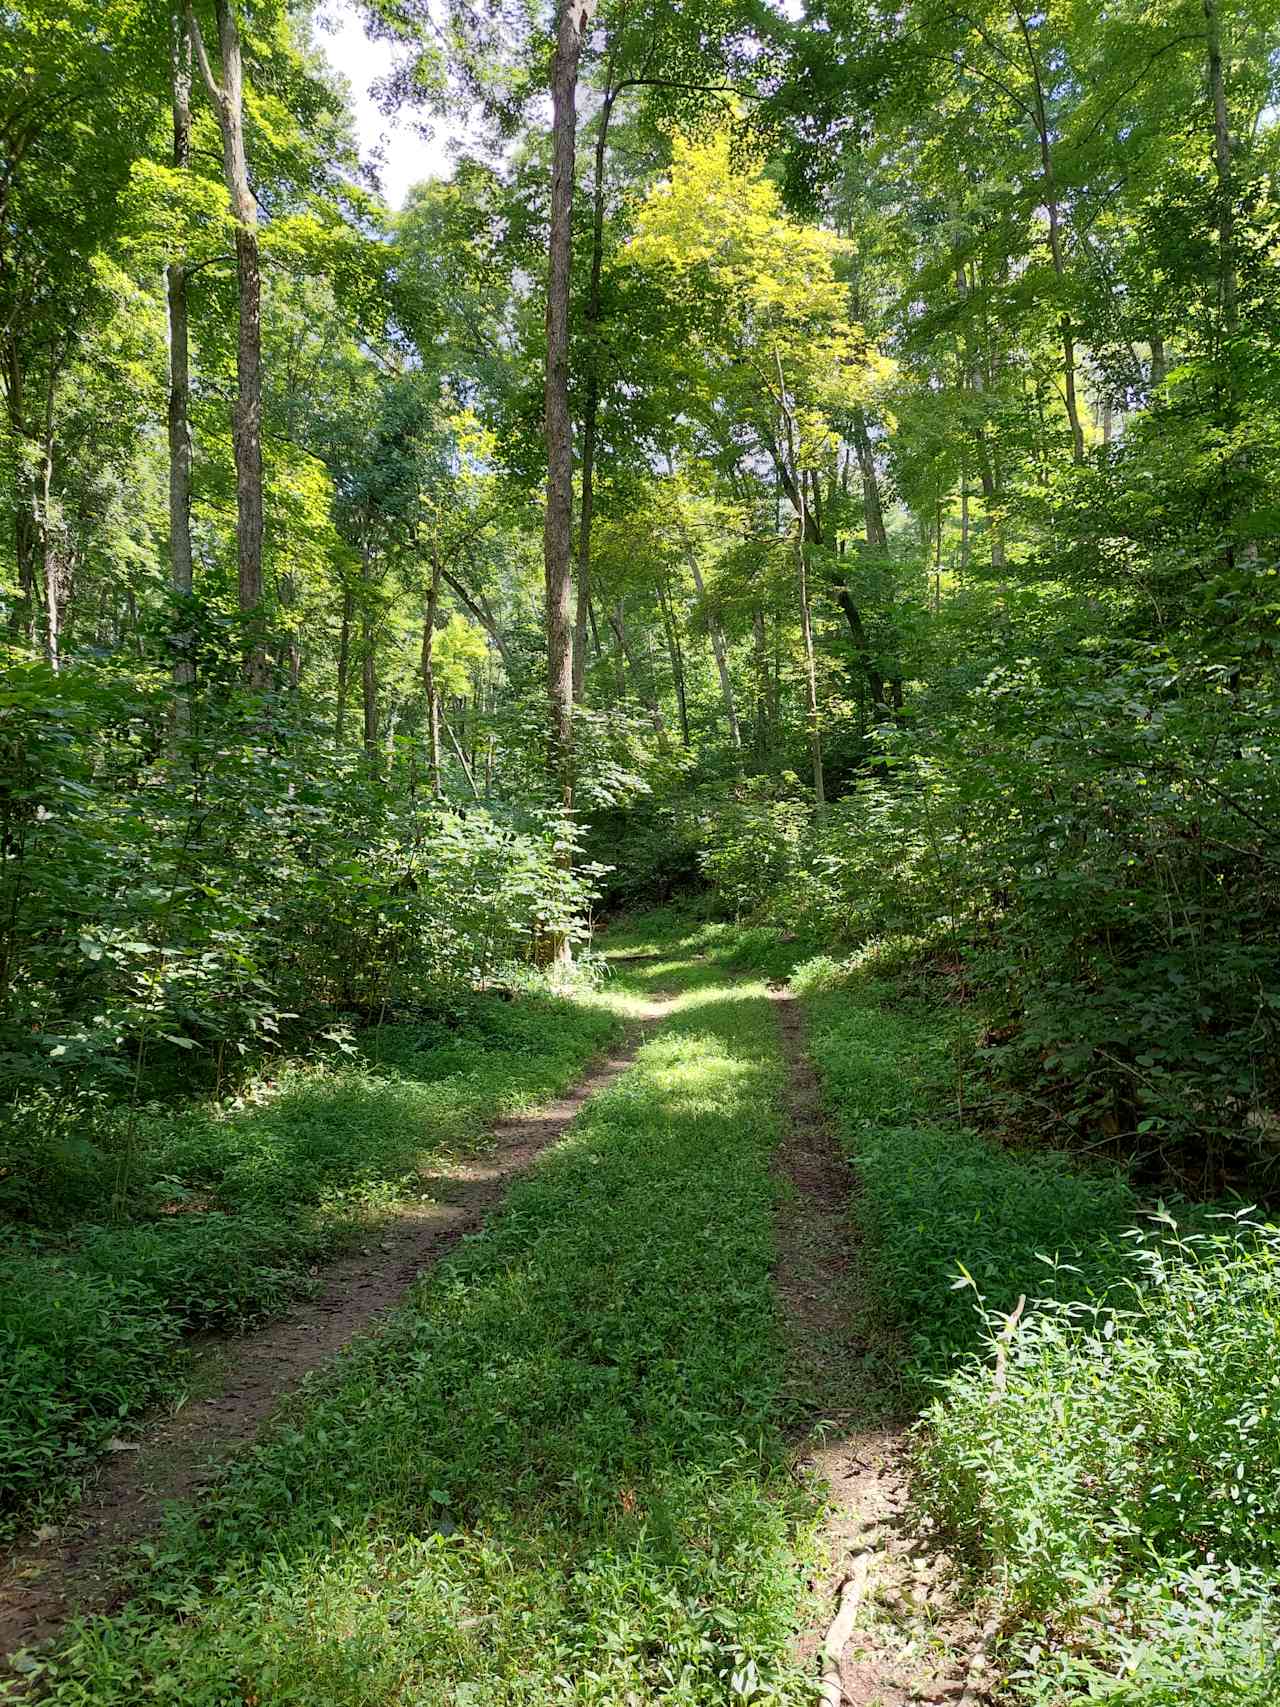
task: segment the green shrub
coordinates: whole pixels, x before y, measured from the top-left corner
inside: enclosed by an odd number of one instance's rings
[[[54,1254],[39,1255],[8,1244],[0,1250],[0,1294],[5,1301],[0,1323],[0,1512],[80,1467],[89,1455],[126,1424],[125,1420],[159,1393],[173,1376],[169,1357],[177,1337],[177,1327],[145,1283],[129,1278],[85,1271]]]
[[[1016,1651],[1023,1692],[1031,1699],[1092,1698],[1147,1707],[1174,1701],[1273,1702],[1280,1669],[1280,1406],[1280,1231],[1243,1222],[1225,1236],[1147,1234],[1127,1254],[1128,1284],[1104,1304],[1043,1302],[1024,1318],[1006,1347],[1003,1386],[996,1392],[989,1363],[966,1360],[929,1411],[920,1460],[918,1494],[969,1568],[993,1577],[1020,1629]],[[993,1338],[1003,1324],[994,1312],[986,1319]]]

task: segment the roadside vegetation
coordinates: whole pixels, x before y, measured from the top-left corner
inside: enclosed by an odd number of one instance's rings
[[[1100,1700],[1116,1707],[1170,1707],[1180,1702],[1269,1707],[1280,1671],[1280,1389],[1274,1354],[1280,1329],[1280,1229],[1265,1211],[1236,1198],[1194,1202],[1136,1189],[1113,1162],[1087,1164],[1014,1133],[977,1130],[965,1117],[965,1080],[975,1072],[970,1022],[924,945],[899,938],[833,960],[768,930],[697,923],[685,915],[685,935],[735,964],[765,966],[805,995],[810,1048],[859,1187],[856,1214],[884,1324],[897,1339],[902,1408],[918,1410],[913,1491],[917,1521],[956,1559],[983,1611],[995,1620],[1006,1698],[1034,1704]]]
[[[0,1241],[0,1290],[6,1301],[0,1329],[0,1522],[30,1517],[33,1500],[55,1509],[106,1442],[135,1428],[148,1404],[182,1393],[186,1365],[183,1338],[206,1328],[242,1329],[311,1290],[316,1264],[430,1190],[430,1177],[475,1148],[489,1122],[562,1092],[618,1030],[618,1019],[602,1004],[529,991],[512,1000],[475,995],[349,1036],[336,1031],[307,1059],[282,1055],[223,1099],[157,1101],[85,1123],[82,1109],[60,1122],[58,1139],[13,1119],[6,1131],[1,1179],[14,1214]]]

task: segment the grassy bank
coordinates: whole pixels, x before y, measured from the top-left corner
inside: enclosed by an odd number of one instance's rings
[[[917,1505],[1000,1613],[1009,1698],[1044,1704],[1099,1700],[1115,1707],[1262,1707],[1280,1700],[1280,1374],[1280,1235],[1231,1204],[1154,1212],[1116,1172],[1085,1172],[1052,1151],[1005,1148],[962,1125],[957,1104],[954,1016],[881,968],[873,955],[842,970],[827,960],[798,968],[795,981],[807,990],[811,1048],[863,1190],[860,1211],[881,1299],[903,1345],[903,1389],[925,1408],[916,1476]]]
[[[0,1330],[0,1523],[57,1501],[107,1438],[123,1431],[146,1405],[182,1389],[182,1337],[198,1329],[236,1327],[279,1310],[311,1286],[310,1266],[405,1200],[423,1196],[426,1178],[475,1146],[490,1121],[560,1093],[619,1028],[605,1002],[529,994],[508,1002],[492,995],[457,1001],[449,1013],[371,1030],[342,1050],[328,1043],[314,1058],[279,1062],[230,1103],[204,1102],[119,1113],[52,1139],[11,1122],[0,1136],[0,1190],[7,1215],[0,1237],[0,1294],[7,1300]]]
[[[771,1287],[774,1150],[782,1069],[775,1022],[759,984],[723,984],[715,967],[689,967],[678,958],[629,968],[631,987],[681,988],[673,1014],[630,1071],[590,1103],[568,1137],[515,1187],[505,1209],[425,1280],[385,1334],[358,1347],[304,1396],[215,1496],[167,1531],[141,1596],[127,1613],[82,1627],[47,1678],[55,1700],[105,1707],[138,1701],[315,1703],[606,1704],[808,1699],[787,1657],[804,1578],[797,1561],[815,1512],[788,1469],[782,1422],[783,1355]]]

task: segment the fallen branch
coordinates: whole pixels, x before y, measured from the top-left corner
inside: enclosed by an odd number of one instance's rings
[[[851,1636],[866,1587],[871,1557],[870,1550],[865,1550],[854,1558],[851,1569],[840,1585],[836,1612],[820,1651],[822,1667],[818,1707],[840,1707],[842,1692],[840,1677],[841,1658]]]
[[[997,1342],[993,1398],[995,1393],[1001,1393],[1005,1391],[1007,1383],[1007,1355],[1013,1336],[1026,1304],[1026,1297],[1024,1293],[1019,1298],[1015,1307],[1008,1317]]]

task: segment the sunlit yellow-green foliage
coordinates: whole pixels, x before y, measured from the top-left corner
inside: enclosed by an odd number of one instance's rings
[[[651,273],[672,299],[681,328],[692,325],[697,335],[677,356],[691,407],[759,421],[776,436],[775,416],[784,394],[793,412],[802,462],[817,465],[838,443],[832,417],[868,401],[893,375],[893,362],[870,347],[864,330],[849,317],[849,293],[839,265],[851,246],[834,233],[788,217],[773,182],[735,162],[727,133],[704,140],[675,138],[670,173],[646,198],[626,253],[627,265]]]

